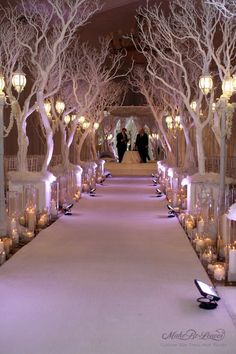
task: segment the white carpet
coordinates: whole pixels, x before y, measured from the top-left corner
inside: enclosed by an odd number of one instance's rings
[[[151,184],[151,178],[125,177],[107,179],[105,185],[98,188],[97,196],[93,198],[86,195],[74,209],[72,216],[64,216],[54,224],[39,235],[0,268],[1,319],[0,324],[0,354],[117,354],[208,353],[234,353],[236,344],[236,331],[222,301],[216,310],[208,311],[199,309],[195,300],[199,295],[193,283],[194,277],[209,282],[205,273],[176,219],[167,219],[167,212],[165,202],[154,197],[154,188]],[[226,335],[214,337],[219,329]]]

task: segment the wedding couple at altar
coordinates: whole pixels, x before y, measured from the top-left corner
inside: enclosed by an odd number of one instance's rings
[[[137,150],[139,154],[141,163],[146,163],[150,158],[148,152],[148,143],[149,143],[148,139],[148,135],[145,131],[142,127],[137,135],[135,143],[134,150]],[[124,155],[127,150],[127,145],[129,140],[126,132],[126,128],[122,128],[121,132],[117,134],[117,147],[119,162],[120,163],[122,162]]]

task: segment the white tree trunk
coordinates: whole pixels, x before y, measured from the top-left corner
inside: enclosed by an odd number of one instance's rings
[[[183,127],[183,130],[185,138],[186,145],[186,149],[184,161],[184,169],[188,171],[196,167],[196,163],[194,155],[194,151],[193,146],[190,139],[189,132],[188,127],[187,129],[184,125]]]
[[[62,165],[64,169],[68,168],[69,164],[69,148],[67,144],[67,136],[65,127],[63,122],[58,123],[60,124],[61,140],[61,149]]]
[[[43,92],[39,91],[37,94],[37,101],[39,105],[40,117],[41,115],[42,122],[45,129],[46,139],[46,152],[45,157],[42,168],[42,172],[45,173],[47,170],[49,165],[52,158],[54,146],[53,136],[53,132],[48,118],[45,112],[44,105],[44,99]]]
[[[23,173],[24,172],[28,171],[27,155],[29,143],[29,140],[26,133],[26,129],[27,123],[26,125],[26,120],[23,120],[23,123],[20,119],[19,122],[17,119],[18,137],[17,139],[18,143],[17,162],[18,171]]]
[[[5,103],[5,96],[4,94],[0,94],[0,236],[6,236],[7,231],[6,214],[5,193],[5,189],[4,170],[4,120],[3,111]]]
[[[95,162],[97,159],[96,143],[96,139],[95,138],[96,136],[94,131],[92,131],[91,134],[91,142],[92,158]]]
[[[196,140],[197,150],[198,166],[198,170],[199,174],[204,175],[205,173],[205,155],[203,143],[203,134],[202,127],[196,126]]]
[[[82,135],[77,146],[77,150],[78,158],[79,163],[82,162],[81,157],[81,153],[83,145],[86,139],[90,132],[90,131],[88,128]]]

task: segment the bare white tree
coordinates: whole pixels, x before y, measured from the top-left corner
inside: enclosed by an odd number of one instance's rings
[[[206,4],[210,4],[214,6],[221,11],[224,16],[228,18],[235,17],[236,15],[236,4],[234,0],[205,0]]]
[[[134,69],[131,76],[129,78],[129,82],[132,86],[132,87],[137,89],[145,98],[150,108],[159,128],[160,133],[161,131],[160,139],[166,153],[168,161],[173,164],[173,161],[169,161],[173,156],[172,148],[165,129],[164,130],[163,121],[164,114],[166,110],[166,106],[164,101],[160,99],[160,91],[155,87],[154,82],[155,79],[149,74],[143,68],[139,66]],[[164,143],[165,140],[165,145]]]
[[[212,119],[212,111],[211,109],[214,97],[213,93],[210,97],[205,97],[198,88],[198,81],[201,75],[210,71],[213,60],[212,50],[220,18],[219,12],[214,8],[201,2],[176,0],[170,3],[170,11],[167,16],[160,7],[156,6],[152,7],[147,6],[139,10],[137,19],[138,23],[140,42],[139,50],[144,54],[147,60],[147,71],[157,80],[182,100],[195,125],[198,163],[199,173],[205,174],[205,155],[203,141],[203,131]],[[204,117],[200,115],[200,111],[203,106],[209,106],[208,115]],[[163,71],[167,71],[175,73],[170,80],[170,74],[168,79],[163,75]],[[194,98],[197,102],[197,110],[191,109],[191,102]],[[193,72],[195,76],[195,82],[192,78]]]
[[[86,43],[75,49],[76,53],[71,58],[70,70],[69,71],[73,87],[73,93],[77,109],[80,115],[86,115],[86,119],[91,119],[90,109],[95,106],[104,93],[110,82],[127,75],[127,72],[122,72],[120,71],[126,52],[123,51],[113,54],[110,45],[110,38],[100,38],[100,48],[93,48]],[[81,151],[86,138],[90,133],[92,126],[90,125],[83,133],[80,137],[77,150],[79,161],[81,156]],[[86,85],[86,90],[81,92],[81,86]]]
[[[41,171],[46,171],[51,159],[53,151],[53,131],[49,120],[45,111],[44,102],[45,98],[51,97],[57,93],[60,87],[63,74],[63,68],[65,52],[71,43],[76,33],[80,27],[86,24],[88,20],[100,7],[97,0],[70,0],[66,1],[58,0],[47,0],[43,1],[33,0],[30,3],[22,0],[20,8],[21,17],[24,24],[24,30],[31,33],[32,39],[29,43],[23,36],[19,36],[20,29],[17,21],[12,21],[12,26],[14,27],[18,42],[26,51],[29,59],[31,74],[34,76],[37,89],[36,96],[40,114],[45,131],[47,149],[44,163]],[[57,81],[52,80],[52,76],[55,80],[55,73],[57,73]],[[54,81],[54,85],[51,85],[50,80]]]
[[[91,144],[91,154],[92,160],[96,160],[97,158],[96,142],[95,135],[96,131],[95,127],[101,124],[105,117],[104,111],[107,109],[112,110],[112,106],[117,106],[122,105],[125,96],[127,91],[127,87],[124,82],[116,83],[115,81],[111,81],[105,85],[98,96],[96,101],[90,108],[86,116],[88,119],[90,124],[89,127],[89,132]]]
[[[24,69],[26,61],[26,49],[20,45],[19,41],[23,40],[28,43],[32,40],[33,37],[31,32],[27,30],[23,30],[23,25],[16,8],[9,7],[11,8],[1,8],[2,16],[1,20],[0,45],[0,62],[1,72],[4,77],[6,86],[5,89],[7,96],[7,102],[11,107],[11,111],[9,125],[5,130],[6,137],[10,132],[13,126],[15,120],[16,122],[18,135],[17,140],[18,144],[17,163],[17,167],[20,172],[26,171],[28,170],[27,161],[27,152],[29,143],[26,131],[27,119],[36,108],[35,99],[36,89],[37,85],[36,82],[31,83],[31,89],[24,93],[24,99],[20,93],[22,92],[17,92],[12,85],[12,80],[15,72]],[[11,25],[13,22],[17,24],[18,28],[18,39],[16,35],[15,27]]]

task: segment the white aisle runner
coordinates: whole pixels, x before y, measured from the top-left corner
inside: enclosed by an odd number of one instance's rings
[[[82,200],[74,207],[72,216],[64,216],[49,228],[45,230],[0,268],[0,354],[117,354],[208,353],[234,353],[236,344],[236,331],[222,301],[216,310],[207,311],[199,309],[195,300],[199,295],[193,283],[194,277],[209,282],[205,273],[176,219],[167,219],[167,212],[164,200],[156,199],[150,178],[125,177],[106,179],[104,186],[99,186],[96,197],[83,196]]]

